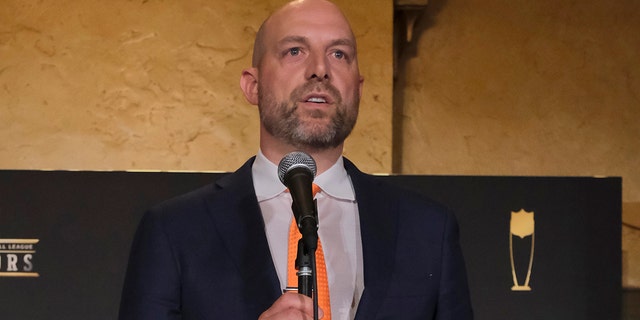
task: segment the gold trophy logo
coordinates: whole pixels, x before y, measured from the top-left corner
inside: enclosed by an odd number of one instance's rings
[[[513,291],[531,291],[529,284],[531,276],[534,252],[535,234],[535,229],[534,212],[527,212],[522,208],[519,212],[511,212],[510,229],[510,252],[512,275],[514,284],[511,289]],[[514,256],[514,236],[524,239],[529,236],[531,236],[531,244],[526,277],[523,285],[519,284]]]

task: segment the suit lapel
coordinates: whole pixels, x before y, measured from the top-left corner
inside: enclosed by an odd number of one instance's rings
[[[236,172],[220,179],[216,182],[216,191],[215,196],[207,200],[211,215],[231,258],[238,269],[244,282],[242,283],[244,295],[250,309],[254,309],[259,314],[270,306],[280,295],[280,285],[270,252],[264,228],[264,223],[254,190],[251,171],[253,158],[248,161]]]
[[[381,306],[389,285],[393,268],[395,252],[397,216],[394,212],[392,203],[386,194],[380,194],[380,181],[362,173],[349,161],[345,158],[345,167],[352,180],[354,187],[358,204],[364,268],[364,289],[355,319],[374,319],[378,309]]]

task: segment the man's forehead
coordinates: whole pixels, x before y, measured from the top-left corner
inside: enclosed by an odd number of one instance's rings
[[[272,14],[272,16],[276,16],[281,14],[285,14],[305,12],[331,12],[340,15],[342,15],[340,8],[332,2],[324,0],[300,0],[296,1],[292,1],[288,3],[281,7]]]
[[[265,30],[271,40],[279,42],[297,37],[302,37],[318,39],[322,38],[339,39],[355,43],[355,39],[350,26],[346,19],[341,15],[324,14],[303,12],[302,14],[294,14],[278,16],[274,16],[268,23]]]
[[[305,1],[295,1],[288,4],[278,10],[269,17],[265,23],[268,26],[285,26],[288,28],[294,28],[298,26],[314,27],[313,26],[328,28],[343,29],[352,34],[351,28],[346,18],[339,8],[334,4],[330,2],[321,0],[307,0]]]

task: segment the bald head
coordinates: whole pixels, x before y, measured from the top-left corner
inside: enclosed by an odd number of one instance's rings
[[[270,43],[280,39],[273,39],[272,35],[273,31],[285,21],[289,21],[293,18],[302,19],[331,19],[336,21],[339,25],[343,26],[348,33],[355,48],[355,38],[347,19],[337,5],[327,0],[296,0],[288,3],[277,10],[263,22],[256,35],[253,52],[252,63],[252,67],[258,67],[264,56]]]

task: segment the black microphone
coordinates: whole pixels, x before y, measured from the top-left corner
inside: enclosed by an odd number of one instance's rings
[[[278,166],[278,175],[281,182],[288,188],[293,200],[292,208],[297,225],[302,235],[302,240],[306,248],[309,252],[314,253],[317,247],[318,237],[317,232],[318,228],[317,211],[316,204],[313,198],[312,184],[316,173],[316,164],[312,157],[305,152],[295,151],[284,156]]]

